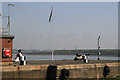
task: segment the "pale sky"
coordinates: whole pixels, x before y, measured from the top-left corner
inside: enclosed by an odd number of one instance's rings
[[[49,50],[51,49],[51,23],[47,22],[50,14],[51,6],[53,6],[53,17],[54,37],[54,49],[75,49],[75,47],[79,49],[96,49],[97,47],[97,39],[99,35],[101,36],[100,43],[101,48],[108,48],[106,49],[114,48],[112,49],[118,48],[118,3],[116,2],[11,2],[11,4],[15,4],[15,6],[14,7],[10,6],[11,27],[11,34],[15,36],[14,43],[14,48],[17,49],[21,48],[24,49],[30,49]],[[7,2],[2,3],[3,16],[7,16],[8,12]],[[3,22],[3,26],[5,26],[7,22],[7,21],[4,17]]]

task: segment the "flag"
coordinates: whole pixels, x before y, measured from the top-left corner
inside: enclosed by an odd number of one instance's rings
[[[51,12],[49,18],[49,22],[50,22],[53,15],[53,9],[52,7]]]
[[[99,38],[97,39],[100,39],[100,35]]]
[[[8,4],[8,6],[16,6],[13,4]]]

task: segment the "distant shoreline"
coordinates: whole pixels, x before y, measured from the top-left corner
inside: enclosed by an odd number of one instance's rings
[[[23,55],[52,55],[50,54],[41,54],[31,53],[33,54],[29,53],[23,53]],[[118,57],[118,55],[99,55],[102,56],[106,56],[104,57],[109,56],[112,57],[110,56],[117,57]],[[74,54],[53,54],[56,55],[76,55]],[[88,55],[91,56],[99,56],[97,55]],[[14,55],[16,55],[15,52]],[[119,57],[120,57],[120,56],[119,55]]]
[[[94,55],[97,56],[98,54],[98,53],[97,49],[92,49],[94,50],[54,50],[54,55],[70,55],[83,54],[88,54],[94,56]],[[120,58],[120,54],[118,54],[119,50],[117,49],[102,49],[100,50],[101,54],[100,56],[119,56]],[[22,50],[23,54],[30,55],[51,55],[51,51],[47,51],[33,50]],[[13,54],[17,54],[17,51],[19,50],[13,50]]]

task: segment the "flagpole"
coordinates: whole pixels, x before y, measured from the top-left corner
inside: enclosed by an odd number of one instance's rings
[[[51,33],[52,38],[51,42],[52,52],[52,60],[54,60],[53,53],[54,53],[53,44],[54,46],[53,40],[54,36],[53,35],[54,34],[53,27],[53,20],[52,18],[51,28],[52,28],[51,30],[52,34]]]
[[[49,18],[49,22],[51,22],[51,53],[52,51],[51,56],[51,60],[54,60],[53,53],[54,55],[53,43],[54,33],[53,20],[53,7],[51,7],[51,12]]]
[[[54,40],[54,33],[53,20],[53,7],[51,7],[52,11],[52,15],[51,28],[51,39],[52,37],[51,42],[52,55],[51,57],[53,58],[51,59],[54,60],[53,53],[54,55],[54,48],[53,50],[54,43],[53,38]]]

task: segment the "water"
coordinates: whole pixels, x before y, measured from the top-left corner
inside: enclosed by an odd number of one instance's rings
[[[26,60],[51,60],[51,55],[23,55],[26,56]],[[75,55],[54,55],[54,60],[74,60]],[[100,60],[118,60],[118,57],[114,56],[100,56]],[[97,60],[98,56],[89,56],[88,59],[91,60]],[[13,61],[15,58],[16,54],[13,54]]]

